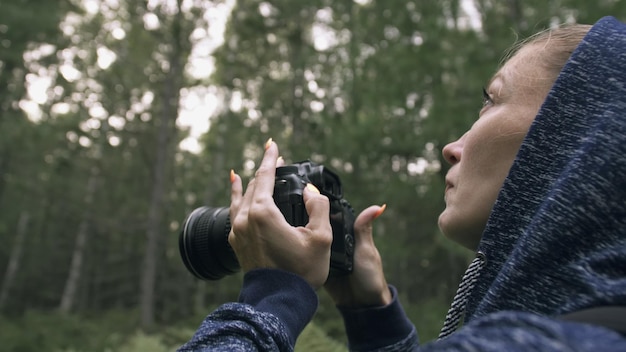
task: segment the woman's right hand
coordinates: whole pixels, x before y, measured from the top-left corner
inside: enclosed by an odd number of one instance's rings
[[[280,165],[277,145],[270,140],[267,142],[265,154],[253,180],[249,183],[244,195],[241,177],[231,171],[231,180],[232,184],[230,212],[232,227],[228,240],[235,253],[244,272],[259,268],[274,268],[292,272],[303,277],[315,290],[323,285],[328,275],[330,262],[330,248],[332,240],[332,230],[329,220],[329,199],[324,196],[311,184],[307,185],[303,191],[303,198],[310,222],[304,226],[294,227],[289,224],[274,202],[273,195],[276,167]]]
[[[380,255],[374,243],[372,233],[372,223],[385,209],[385,205],[381,206],[371,206],[361,212],[354,222],[355,240],[354,268],[352,273],[346,276],[330,277],[324,286],[337,306],[352,308],[360,308],[376,306],[384,306],[392,302],[392,297],[385,278]]]

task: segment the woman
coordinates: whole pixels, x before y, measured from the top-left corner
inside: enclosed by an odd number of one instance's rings
[[[617,332],[601,325],[563,320],[564,315],[591,307],[626,306],[626,26],[612,18],[604,18],[592,27],[573,26],[542,34],[523,44],[487,84],[481,116],[464,136],[444,148],[443,155],[452,166],[446,178],[446,208],[439,217],[439,226],[448,237],[477,252],[457,292],[439,340],[420,346],[414,326],[406,318],[393,286],[387,285],[371,232],[371,222],[384,211],[384,206],[365,209],[355,221],[356,243],[355,270],[348,278],[326,280],[331,237],[327,200],[309,185],[303,194],[310,220],[306,227],[290,228],[271,199],[278,154],[277,146],[269,140],[261,166],[244,194],[239,176],[231,174],[233,230],[229,239],[246,273],[239,303],[226,304],[208,316],[191,341],[180,351],[217,350],[291,350],[298,335],[311,318],[318,303],[314,290],[324,285],[342,312],[351,350],[369,351],[454,350],[626,350],[626,340]],[[461,320],[466,324],[455,332]]]

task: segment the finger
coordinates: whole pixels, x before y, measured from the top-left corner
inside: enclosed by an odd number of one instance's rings
[[[242,197],[235,214],[230,213],[232,216],[231,221],[233,229],[237,228],[241,230],[248,226],[248,218],[249,212],[253,198],[255,187],[255,179],[252,179],[248,184],[245,192]]]
[[[249,181],[242,199],[242,209],[245,208],[249,208],[254,196],[254,194],[256,187],[257,180],[258,179],[254,178]]]
[[[320,194],[319,190],[311,184],[310,184],[305,187],[303,194],[303,199],[305,203],[305,207],[309,217],[309,221],[306,227],[313,231],[320,231],[323,233],[329,233],[332,239],[332,231],[329,218],[330,206],[329,199],[325,196]]]
[[[278,149],[276,144],[270,138],[266,144],[266,151],[259,167],[255,175],[256,184],[255,189],[255,199],[262,200],[271,199],[273,192],[275,181],[275,175],[278,156]]]
[[[236,213],[242,201],[243,193],[242,181],[239,175],[238,175],[231,169],[230,173],[231,191],[231,201],[230,210],[231,218],[233,217],[234,213]]]
[[[237,175],[232,168],[230,172],[231,192],[231,202],[229,212],[231,224],[235,221],[234,220],[239,212],[243,196],[243,190],[242,181],[239,175]],[[228,241],[232,246],[235,239],[235,235],[233,229],[232,225],[228,237]]]
[[[357,217],[354,223],[355,237],[356,235],[355,242],[358,243],[373,242],[372,231],[372,223],[376,218],[382,214],[386,208],[386,205],[381,206],[375,205],[367,208],[360,213]]]
[[[277,158],[276,167],[281,167],[285,165],[285,162],[282,156],[280,156]]]

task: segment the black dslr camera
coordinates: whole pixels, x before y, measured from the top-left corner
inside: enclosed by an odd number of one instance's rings
[[[329,276],[339,276],[351,273],[353,266],[354,240],[354,211],[350,205],[342,196],[341,183],[337,175],[322,166],[309,161],[305,161],[277,168],[273,198],[276,204],[291,226],[305,226],[308,222],[308,217],[303,200],[302,193],[308,182],[314,185],[330,200],[330,220],[333,234]],[[234,252],[227,241],[231,226],[228,207],[213,208],[204,206],[196,209],[184,221],[179,238],[179,248],[182,259],[188,270],[198,278],[206,280],[216,280],[239,271],[240,267]]]

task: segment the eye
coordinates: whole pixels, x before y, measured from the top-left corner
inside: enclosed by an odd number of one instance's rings
[[[482,90],[483,92],[482,107],[485,108],[485,107],[493,105],[493,101],[491,97],[484,87]]]

